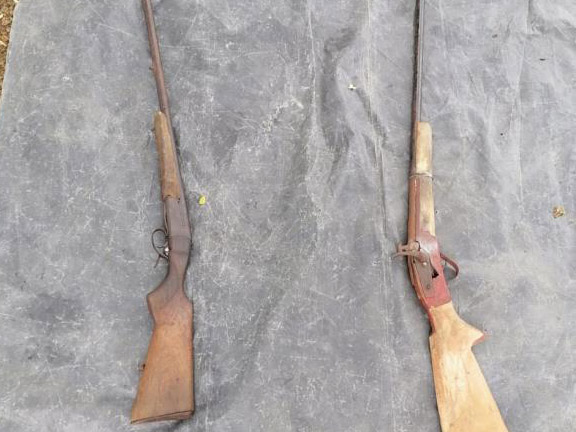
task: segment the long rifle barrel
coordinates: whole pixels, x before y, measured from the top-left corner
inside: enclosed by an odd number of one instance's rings
[[[172,131],[171,117],[170,112],[168,96],[165,81],[163,68],[161,59],[158,39],[156,31],[152,5],[150,0],[142,0],[142,5],[144,12],[148,33],[149,44],[153,67],[153,71],[156,82],[160,110],[166,115],[170,131]]]
[[[424,13],[424,8],[425,0],[417,0],[415,15],[415,25],[416,29],[414,33],[414,66],[413,89],[412,118],[413,125],[414,124],[420,121],[421,107],[421,88],[422,74],[423,52]]]
[[[418,130],[418,124],[421,120],[422,92],[422,75],[423,53],[424,10],[425,0],[417,0],[416,4],[415,17],[414,48],[414,64],[413,87],[412,116],[412,173],[415,169],[415,157],[416,151],[415,146]]]

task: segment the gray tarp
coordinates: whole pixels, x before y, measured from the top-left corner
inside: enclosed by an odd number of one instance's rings
[[[139,427],[143,431],[439,431],[427,341],[428,323],[409,284],[404,262],[390,259],[397,243],[405,240],[412,66],[413,2],[342,0],[163,0],[155,5],[194,235],[187,287],[195,302],[196,413],[193,420],[175,425]],[[129,412],[151,329],[144,295],[163,278],[164,266],[155,269],[149,234],[161,224],[156,152],[150,130],[156,101],[140,1],[90,1],[22,0],[17,10],[0,117],[0,430],[8,432],[129,431]],[[463,274],[451,285],[458,310],[467,321],[489,332],[490,338],[474,350],[511,431],[570,431],[576,426],[575,247],[576,5],[570,0],[461,1],[429,0],[426,15],[424,116],[434,127],[438,235],[445,252],[459,259]],[[568,215],[554,220],[551,209],[564,204]],[[208,198],[205,207],[196,202],[202,193]]]

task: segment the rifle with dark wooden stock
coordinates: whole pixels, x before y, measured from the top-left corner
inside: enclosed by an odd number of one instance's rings
[[[444,275],[443,261],[452,266],[457,274],[458,268],[453,261],[444,256],[440,251],[435,231],[432,166],[432,133],[430,124],[421,120],[421,74],[423,53],[422,48],[424,21],[424,0],[417,0],[415,19],[415,50],[414,87],[412,117],[412,156],[409,185],[408,243],[398,247],[398,255],[407,256],[410,279],[420,301],[428,315],[431,326],[430,347],[433,373],[442,432],[508,432],[505,424],[471,348],[484,339],[484,333],[463,321],[455,311]]]
[[[159,255],[168,261],[169,269],[163,282],[147,296],[147,303],[154,322],[154,327],[131,416],[132,423],[138,423],[165,420],[182,420],[190,417],[194,410],[193,377],[193,307],[185,292],[184,283],[191,245],[191,231],[178,162],[167,93],[155,27],[151,0],[142,0],[160,109],[156,113],[154,119],[154,130],[157,149],[159,155],[161,192],[164,208],[165,226],[154,233],[162,232],[164,236],[163,244],[155,247]]]

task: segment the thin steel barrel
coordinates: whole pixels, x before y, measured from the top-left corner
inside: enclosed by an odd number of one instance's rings
[[[422,90],[422,75],[423,53],[423,42],[424,20],[424,10],[425,0],[416,0],[415,18],[414,55],[413,95],[412,108],[412,159],[411,170],[413,173],[415,166],[416,143],[418,135],[418,124],[421,120]]]
[[[160,110],[166,115],[170,131],[172,131],[172,127],[169,103],[166,87],[162,63],[160,55],[160,51],[158,39],[156,31],[152,5],[150,0],[141,0],[148,32],[148,38],[152,60],[154,77],[155,77]]]
[[[416,0],[415,18],[414,47],[414,65],[413,86],[412,123],[414,124],[420,121],[421,99],[421,83],[423,56],[423,38],[422,36],[424,28],[424,0]]]

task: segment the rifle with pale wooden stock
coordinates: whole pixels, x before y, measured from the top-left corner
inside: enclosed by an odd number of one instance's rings
[[[184,282],[191,245],[191,231],[178,162],[166,88],[155,27],[151,0],[142,0],[160,108],[156,113],[154,119],[154,131],[160,166],[161,191],[164,208],[165,226],[153,233],[153,244],[160,257],[165,258],[169,264],[169,270],[163,282],[147,296],[147,303],[154,322],[154,327],[131,416],[132,423],[139,423],[163,420],[181,420],[189,418],[194,410],[193,377],[193,306],[185,293]],[[157,231],[163,233],[165,242],[160,246],[154,243],[154,235]]]
[[[409,185],[408,243],[398,247],[398,255],[407,256],[410,279],[419,299],[427,313],[431,324],[430,347],[433,373],[442,432],[508,432],[495,401],[471,349],[476,344],[483,340],[484,333],[463,321],[455,311],[444,275],[443,260],[458,273],[457,265],[441,253],[435,234],[432,165],[432,134],[430,124],[420,120],[421,102],[421,79],[424,18],[424,0],[417,0],[415,19],[415,50],[414,87],[412,117],[412,158]]]

